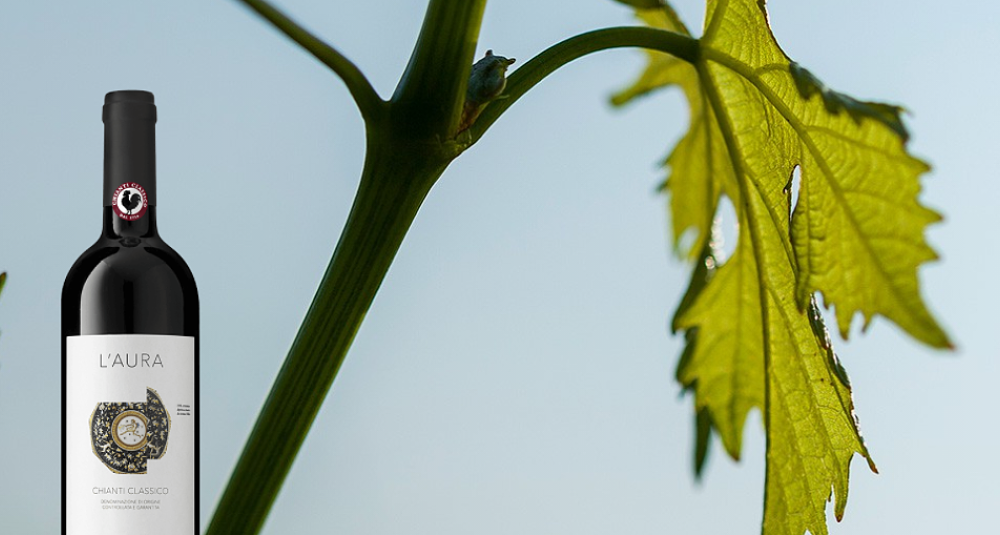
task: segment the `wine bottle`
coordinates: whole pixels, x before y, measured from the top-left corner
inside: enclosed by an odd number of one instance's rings
[[[155,138],[156,108],[152,94],[144,91],[117,91],[106,94],[103,117],[105,135],[103,231],[98,241],[81,255],[67,274],[62,296],[62,535],[197,535],[199,520],[199,454],[198,295],[191,272],[180,256],[159,237],[156,224],[157,194],[155,163]]]

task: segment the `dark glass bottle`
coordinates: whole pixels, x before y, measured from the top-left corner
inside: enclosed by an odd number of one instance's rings
[[[199,458],[198,295],[192,274],[182,258],[158,236],[156,221],[155,124],[157,115],[152,94],[144,91],[115,91],[106,96],[103,115],[105,127],[105,152],[103,230],[99,239],[74,263],[64,283],[62,302],[62,535],[197,534],[199,519]]]

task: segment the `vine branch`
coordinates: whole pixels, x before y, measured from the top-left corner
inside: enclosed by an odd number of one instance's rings
[[[700,49],[698,40],[678,33],[646,27],[613,27],[584,33],[567,39],[552,46],[537,55],[511,74],[507,81],[507,88],[501,97],[488,105],[468,131],[470,135],[469,145],[474,144],[499,117],[523,95],[549,75],[570,62],[595,52],[616,48],[635,47],[664,52],[691,63],[697,61]]]
[[[422,159],[419,154],[391,141],[376,139],[369,146],[357,195],[337,246],[317,291],[217,506],[206,535],[253,535],[259,533],[338,372],[357,332],[423,200],[448,163]]]
[[[457,127],[486,0],[431,0],[411,60],[391,101],[382,101],[357,66],[263,0],[241,0],[334,71],[347,85],[369,128],[364,171],[352,210],[327,270],[223,494],[207,531],[208,535],[251,534],[259,533],[388,269],[425,196],[457,153],[439,149],[456,144],[450,137]],[[600,30],[573,37],[547,49],[514,73],[508,81],[506,97],[487,106],[468,134],[477,139],[518,98],[559,67],[586,54],[605,49],[637,46],[663,51],[692,62],[698,57],[698,42],[688,37],[660,30],[632,27]]]
[[[392,97],[393,115],[402,118],[395,125],[401,132],[415,137],[447,139],[455,133],[459,124],[467,84],[478,40],[486,0],[430,0],[423,24],[408,64]]]
[[[338,51],[311,33],[265,0],[240,0],[283,33],[301,46],[321,62],[327,66],[344,82],[356,103],[366,124],[384,110],[385,104],[368,80],[357,66]]]

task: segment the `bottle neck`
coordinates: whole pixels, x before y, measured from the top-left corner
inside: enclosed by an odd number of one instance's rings
[[[156,109],[152,94],[144,91],[116,91],[106,95],[103,111],[103,122],[105,126],[104,181],[104,236],[112,238],[135,238],[155,236],[156,176],[155,135]]]
[[[124,238],[142,238],[157,237],[158,233],[156,221],[156,210],[155,206],[149,206],[143,216],[133,221],[128,221],[118,216],[113,207],[105,205],[103,213],[103,238],[117,240]]]

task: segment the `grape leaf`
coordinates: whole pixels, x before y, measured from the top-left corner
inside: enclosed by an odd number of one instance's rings
[[[804,314],[794,299],[795,270],[787,255],[789,194],[780,190],[768,195],[756,189],[747,189],[747,230],[742,233],[743,243],[752,242],[758,267],[761,308],[764,323],[765,417],[767,432],[766,474],[763,534],[800,535],[806,530],[815,535],[826,535],[825,503],[831,498],[831,485],[836,496],[835,515],[840,521],[846,506],[850,462],[855,451],[865,456],[872,471],[877,471],[859,431],[847,375],[834,353],[817,306],[812,301]],[[770,207],[778,207],[787,217],[774,219]]]
[[[765,534],[826,534],[825,503],[835,495],[835,516],[840,520],[846,505],[850,461],[857,452],[876,470],[858,429],[848,377],[835,355],[814,296],[820,294],[826,306],[834,306],[840,333],[846,338],[853,315],[861,312],[866,327],[876,313],[885,316],[917,339],[934,347],[950,347],[950,341],[920,299],[917,267],[937,256],[924,240],[925,227],[941,217],[918,203],[919,177],[929,167],[906,152],[907,135],[898,107],[857,100],[824,87],[812,74],[788,58],[772,37],[763,0],[709,0],[699,57],[692,65],[653,51],[639,80],[613,98],[617,105],[666,86],[680,86],[691,108],[690,128],[664,162],[670,171],[664,187],[670,196],[674,240],[680,254],[699,259],[689,289],[675,315],[673,329],[686,331],[687,346],[676,371],[680,383],[694,392],[697,423],[696,472],[700,472],[709,438],[705,426],[717,432],[730,456],[738,459],[745,416],[753,407],[763,411],[767,436],[767,468],[763,529]],[[712,242],[712,223],[722,194],[732,199],[740,226],[734,256],[721,264]],[[646,25],[680,33],[690,34],[669,7],[636,8]],[[790,188],[796,167],[802,172],[799,198],[792,212]],[[686,233],[695,237],[687,246],[682,241]]]
[[[698,266],[708,271],[704,274],[696,273],[693,279],[701,282],[709,275],[712,281],[680,307],[673,322],[673,329],[689,331],[687,350],[677,370],[677,379],[684,387],[694,391],[696,410],[706,409],[728,453],[736,460],[740,457],[743,424],[751,408],[764,408],[764,364],[763,331],[757,270],[753,249],[746,240],[740,239],[732,257],[720,267],[716,267],[718,254],[710,251]],[[707,436],[699,439],[698,449],[708,449]],[[699,476],[701,467],[696,465]]]
[[[619,105],[667,85],[675,84],[682,88],[689,103],[691,118],[691,127],[663,163],[674,171],[660,187],[670,193],[670,211],[672,215],[673,237],[677,252],[685,256],[697,255],[706,245],[720,193],[725,188],[731,191],[736,183],[729,157],[724,150],[718,150],[723,144],[713,109],[705,102],[697,72],[691,64],[666,54],[649,52],[649,65],[638,81],[629,88],[613,97],[612,102]],[[638,9],[637,14],[647,25],[689,35],[689,31],[673,10],[666,6],[660,9]],[[694,239],[688,244],[682,243],[682,237],[689,231]]]

